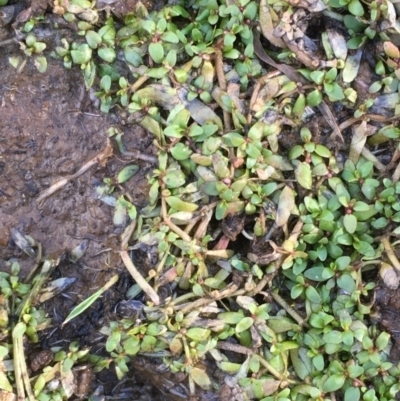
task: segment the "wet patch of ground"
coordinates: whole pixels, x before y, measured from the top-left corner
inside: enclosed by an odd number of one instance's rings
[[[73,341],[78,341],[82,347],[97,345],[105,338],[97,331],[113,317],[116,307],[133,281],[123,267],[117,253],[105,250],[117,250],[121,229],[112,225],[114,208],[95,198],[95,187],[106,177],[114,177],[128,161],[122,161],[117,149],[105,166],[95,165],[88,171],[70,182],[40,204],[36,203],[38,196],[55,182],[72,174],[105,147],[107,139],[107,129],[111,126],[117,126],[124,132],[124,143],[128,151],[133,150],[148,154],[151,150],[152,138],[140,127],[133,126],[127,127],[119,126],[116,120],[100,113],[84,88],[81,72],[76,69],[66,71],[59,62],[48,58],[49,66],[46,74],[39,74],[30,61],[19,75],[9,64],[8,57],[21,54],[14,48],[0,58],[0,174],[0,271],[7,270],[6,263],[11,260],[18,260],[25,276],[33,267],[34,262],[17,248],[10,235],[10,230],[15,229],[24,234],[29,235],[42,245],[45,257],[59,257],[66,251],[71,250],[87,239],[89,244],[86,254],[76,265],[65,258],[55,270],[53,278],[74,277],[77,281],[64,293],[45,305],[54,326],[44,334],[34,352],[57,345],[66,347]],[[125,385],[116,387],[118,382],[111,368],[97,376],[90,387],[102,385],[109,397],[144,400],[166,399],[155,387],[148,383],[143,387],[144,381],[133,374]],[[72,308],[103,285],[116,272],[120,273],[120,280],[113,290],[109,291],[86,312],[61,329],[60,325]],[[146,175],[152,170],[149,163],[131,160],[140,166],[139,173],[120,189],[120,193],[129,193],[134,203],[139,207],[145,206],[148,189]]]

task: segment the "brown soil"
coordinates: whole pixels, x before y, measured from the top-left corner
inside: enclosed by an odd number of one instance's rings
[[[51,258],[59,257],[89,238],[89,245],[85,255],[77,264],[70,263],[65,256],[55,271],[53,278],[72,277],[77,279],[62,296],[58,296],[45,306],[53,320],[54,327],[43,334],[36,352],[56,345],[67,347],[70,342],[77,340],[82,347],[99,345],[105,339],[97,331],[115,315],[115,306],[124,298],[127,288],[134,283],[114,252],[100,252],[108,249],[117,249],[121,228],[112,226],[114,208],[97,199],[95,188],[106,177],[114,177],[128,162],[121,162],[117,150],[104,167],[96,165],[78,178],[73,180],[39,205],[36,200],[41,193],[55,182],[74,173],[83,165],[105,147],[108,127],[115,126],[124,131],[124,143],[128,151],[137,150],[145,154],[151,152],[152,138],[139,126],[124,127],[118,118],[101,114],[91,99],[94,95],[85,91],[81,72],[77,69],[65,70],[59,61],[48,58],[49,65],[46,74],[39,74],[30,59],[20,74],[10,65],[7,57],[22,55],[16,44],[6,48],[1,48],[0,67],[0,183],[0,271],[7,270],[6,261],[15,260],[19,262],[24,276],[33,268],[34,262],[17,247],[11,237],[11,228],[32,237],[43,246],[44,257]],[[141,375],[132,374],[124,385],[119,385],[112,368],[97,376],[90,385],[90,391],[101,385],[109,399],[166,400],[166,396],[154,387],[142,363]],[[61,329],[60,325],[72,308],[103,285],[115,272],[119,273],[120,279],[116,286],[86,312]],[[131,160],[140,166],[138,174],[119,190],[116,194],[129,193],[138,208],[145,206],[148,189],[146,176],[151,170],[151,165],[145,162]],[[174,386],[163,386],[165,394]],[[161,375],[154,380],[161,380]]]

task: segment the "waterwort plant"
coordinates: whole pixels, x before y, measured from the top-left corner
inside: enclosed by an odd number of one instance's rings
[[[72,43],[64,40],[55,53],[63,59],[65,67],[81,66],[86,87],[95,87],[104,113],[121,113],[129,124],[138,123],[154,137],[158,165],[148,174],[149,190],[148,204],[139,211],[123,185],[139,170],[136,165],[128,166],[98,189],[103,200],[115,207],[114,225],[126,228],[121,237],[121,258],[137,282],[127,293],[132,302],[141,304],[139,315],[114,321],[100,330],[106,337],[105,349],[114,362],[119,379],[129,372],[129,363],[137,354],[157,359],[162,368],[187,374],[190,396],[195,394],[197,385],[206,390],[218,389],[219,384],[207,364],[211,361],[241,387],[243,399],[280,400],[322,400],[338,398],[355,401],[394,400],[398,391],[399,367],[389,360],[393,344],[390,335],[372,323],[375,283],[369,272],[375,270],[389,289],[398,288],[400,264],[394,252],[400,208],[399,170],[388,176],[398,157],[398,131],[393,120],[389,122],[377,115],[376,108],[398,111],[398,49],[390,38],[396,30],[394,7],[389,1],[365,3],[357,1],[297,2],[197,1],[167,5],[160,10],[148,11],[142,3],[122,21],[107,15],[106,22],[99,28],[99,13],[94,4],[83,0],[72,0],[63,17],[78,24],[80,38]],[[360,67],[363,45],[375,38],[383,42],[375,72],[381,78],[368,89],[377,98],[359,99],[354,83]],[[307,13],[314,18],[320,13],[342,25],[342,30],[327,29],[320,34],[325,56],[312,50],[312,40],[307,37]],[[338,140],[354,124],[348,156],[338,153],[340,144],[320,136],[311,120],[319,111],[333,131],[333,138]],[[156,261],[147,278],[142,277],[126,250],[151,249]],[[397,147],[392,163],[386,167],[370,150],[391,140]],[[340,101],[347,112],[354,114],[338,126],[331,103]],[[265,49],[258,39],[258,28],[269,42],[282,51],[280,55]],[[115,136],[120,150],[124,150],[121,132]],[[72,349],[66,358],[72,362],[77,351]],[[143,291],[148,298],[137,299]],[[280,59],[293,63],[282,65]]]

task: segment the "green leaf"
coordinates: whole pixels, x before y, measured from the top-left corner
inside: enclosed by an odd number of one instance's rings
[[[207,374],[204,370],[195,367],[190,369],[190,376],[195,383],[203,389],[206,390],[210,390],[211,388],[211,382]]]
[[[118,281],[118,275],[114,275],[106,284],[95,293],[83,301],[74,308],[67,317],[62,324],[62,326],[63,326],[74,318],[81,314],[82,313],[92,305],[103,293]]]
[[[354,15],[360,17],[364,15],[364,10],[362,4],[359,0],[351,0],[348,6],[349,11]]]
[[[90,61],[90,60],[92,56],[92,49],[86,44],[82,44],[75,50],[71,50],[70,55],[71,53],[72,61],[76,64],[85,64]]]
[[[167,204],[173,208],[178,211],[191,212],[197,210],[199,206],[197,204],[193,203],[185,202],[180,199],[174,196],[170,196],[165,198]]]
[[[103,76],[100,82],[100,86],[106,93],[110,91],[111,85],[111,77],[108,75],[104,75],[106,76]]]
[[[327,158],[331,157],[331,151],[323,145],[317,144],[315,150],[315,151],[319,156]]]
[[[322,274],[324,270],[325,269],[323,265],[319,265],[321,266],[315,266],[309,269],[308,269],[304,272],[304,276],[309,279],[315,281],[319,282],[320,281],[325,281],[327,278],[322,275],[324,274]]]
[[[123,342],[123,347],[125,351],[127,354],[132,356],[137,354],[139,352],[140,348],[140,342],[136,337],[132,336]]]
[[[117,182],[119,183],[123,183],[127,181],[137,173],[139,169],[139,166],[137,165],[128,165],[119,172],[117,178]]]
[[[0,346],[0,359],[3,359],[7,354],[8,356],[9,351],[7,347],[3,346]]]
[[[106,348],[107,352],[111,352],[119,345],[121,338],[121,332],[119,331],[114,331],[108,339],[107,338],[106,344]]]
[[[289,155],[289,159],[291,160],[296,159],[304,154],[304,150],[303,146],[299,145],[296,145],[290,150]]]
[[[116,58],[116,53],[114,49],[112,48],[101,48],[99,49],[98,50],[98,56],[108,63],[113,63]]]
[[[312,187],[312,178],[311,169],[309,164],[304,162],[300,162],[302,163],[299,163],[297,167],[296,166],[295,175],[296,179],[303,188],[307,189],[311,189]]]
[[[291,290],[291,297],[292,299],[296,299],[298,297],[303,293],[304,289],[304,285],[300,284],[297,284],[293,286]]]
[[[342,374],[335,374],[331,376],[323,383],[322,390],[325,392],[333,392],[338,390],[341,389],[345,381],[345,376]]]
[[[26,324],[24,322],[21,322],[17,323],[13,330],[12,335],[13,339],[17,339],[23,336],[27,328]]]
[[[318,292],[314,287],[310,286],[309,285],[306,289],[305,293],[307,298],[312,302],[315,303],[321,303],[321,298]]]
[[[162,40],[166,42],[173,43],[179,43],[179,41],[178,37],[175,33],[168,31],[170,32],[165,32],[161,37]]]
[[[359,401],[360,399],[360,391],[359,387],[350,387],[346,389],[344,396],[344,401]]]
[[[346,214],[343,219],[343,222],[344,226],[348,233],[352,234],[356,231],[357,227],[357,221],[356,217],[352,214]]]
[[[369,205],[364,202],[360,201],[357,201],[354,206],[353,209],[355,211],[357,211],[364,212],[369,210]]]
[[[236,325],[238,323],[244,318],[244,316],[242,312],[225,312],[218,314],[217,318],[228,324]]]
[[[46,57],[42,56],[37,56],[39,57],[35,57],[34,62],[35,66],[38,70],[41,73],[45,73],[47,69],[47,61]]]
[[[180,161],[188,159],[192,153],[191,149],[186,145],[182,143],[179,142],[174,146],[170,149],[170,151],[172,155],[175,159]]]
[[[379,351],[383,351],[387,346],[389,342],[390,338],[390,336],[388,333],[384,332],[382,332],[375,341],[376,345],[379,350]]]
[[[322,372],[324,368],[324,357],[322,354],[318,354],[312,358],[312,361],[314,366],[318,371]]]
[[[310,358],[307,354],[308,349],[304,348],[289,350],[290,357],[294,368],[296,373],[302,381],[303,380],[312,373],[312,362]]]
[[[316,84],[320,85],[323,83],[325,74],[323,71],[313,71],[310,73],[310,77]]]
[[[248,329],[253,325],[254,321],[251,317],[245,317],[236,325],[235,329],[236,333],[240,333]]]
[[[229,373],[230,374],[234,374],[238,372],[242,365],[237,363],[227,362],[223,361],[218,364],[218,367],[225,372]]]
[[[352,378],[356,378],[360,376],[364,373],[364,369],[362,366],[356,365],[351,365],[347,368],[349,375],[349,377]]]
[[[315,90],[311,92],[306,96],[307,104],[307,105],[312,107],[317,106],[321,103],[322,99],[322,93],[317,89],[315,89]]]
[[[289,186],[285,186],[280,195],[279,200],[276,216],[275,223],[279,228],[286,224],[295,205],[294,191]]]
[[[343,100],[345,97],[342,88],[335,82],[331,84],[324,83],[324,88],[326,93],[331,99],[336,100]]]
[[[149,46],[149,53],[152,58],[156,63],[160,63],[163,61],[164,57],[164,49],[161,43],[159,42],[155,42],[157,43],[151,43]]]
[[[354,293],[353,292],[356,288],[356,284],[353,278],[348,274],[342,274],[337,280],[338,287],[344,290],[350,294]]]
[[[222,201],[218,203],[216,207],[215,216],[217,220],[221,220],[225,217],[227,210],[227,203],[224,201]]]
[[[186,178],[185,174],[181,171],[179,170],[175,170],[167,173],[162,179],[168,188],[177,188],[181,187],[185,184]]]
[[[92,30],[90,30],[86,32],[85,37],[88,44],[92,49],[96,49],[98,46],[102,41],[101,37],[98,34],[98,33]]]
[[[125,59],[128,63],[133,65],[135,67],[139,67],[141,64],[142,66],[143,61],[142,57],[139,51],[139,49],[135,49],[129,50],[131,49],[125,49],[124,51],[124,55]]]
[[[207,340],[211,333],[211,331],[212,330],[199,327],[192,327],[187,330],[186,335],[186,336],[192,340],[197,342],[201,342]]]

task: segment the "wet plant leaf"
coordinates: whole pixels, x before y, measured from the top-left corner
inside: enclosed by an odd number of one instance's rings
[[[235,329],[236,333],[240,333],[248,329],[253,325],[254,321],[251,317],[245,317],[236,325]]]
[[[358,73],[361,59],[363,53],[363,49],[359,49],[355,54],[352,54],[347,57],[344,69],[343,70],[343,81],[347,83],[349,83],[353,82],[356,77]]]
[[[118,281],[118,275],[115,275],[99,290],[95,293],[86,299],[74,308],[67,317],[64,321],[63,324],[64,325],[82,313],[94,303],[104,292]]]
[[[289,186],[285,186],[280,195],[279,200],[276,216],[275,222],[278,227],[280,227],[286,224],[295,205],[295,199],[293,190]]]
[[[303,188],[307,189],[311,189],[312,187],[312,178],[311,169],[309,164],[304,162],[302,162],[297,165],[295,172],[296,179]]]
[[[170,196],[166,198],[166,200],[167,204],[175,209],[179,211],[188,212],[192,212],[198,209],[199,206],[196,204],[182,201],[182,200],[177,197],[171,196]]]
[[[346,214],[343,219],[343,223],[348,233],[352,234],[356,231],[357,227],[357,221],[356,217],[352,214]]]
[[[364,15],[364,9],[360,1],[358,0],[351,0],[348,6],[349,11],[354,15],[360,17]]]
[[[114,49],[112,48],[102,48],[98,50],[98,54],[100,58],[109,63],[113,63],[116,58],[116,53]]]
[[[238,372],[242,365],[237,363],[227,362],[223,361],[218,364],[218,365],[220,369],[227,373],[232,375]]]
[[[163,61],[164,55],[164,49],[161,43],[159,42],[155,42],[157,43],[150,43],[149,48],[149,53],[152,58],[156,63],[160,63]]]
[[[96,32],[92,30],[90,30],[86,32],[85,37],[88,44],[92,49],[96,49],[98,46],[102,41],[101,36]]]
[[[199,386],[205,390],[210,390],[211,388],[211,382],[207,374],[204,370],[195,367],[190,370],[190,375],[194,382]]]
[[[88,240],[84,240],[84,241],[72,250],[69,255],[69,260],[74,263],[76,263],[85,253],[88,247],[89,243],[89,241]]]
[[[359,401],[360,399],[360,389],[357,387],[350,387],[346,389],[344,396],[344,401]]]
[[[345,381],[345,376],[342,374],[334,374],[327,379],[323,385],[322,388],[324,392],[333,392],[339,390],[343,385]]]
[[[139,166],[137,165],[128,165],[119,172],[117,176],[117,182],[121,184],[127,181],[135,175],[139,170]]]
[[[25,323],[21,322],[20,322],[18,323],[17,323],[12,332],[12,335],[13,339],[17,339],[22,337],[26,331],[27,327]]]
[[[82,44],[75,50],[71,50],[71,54],[72,60],[75,64],[79,64],[79,65],[88,63],[89,62],[92,56],[92,51],[90,47],[86,44]]]
[[[211,331],[212,330],[199,327],[192,327],[187,330],[186,335],[186,336],[192,340],[199,342],[205,341],[210,335]]]

